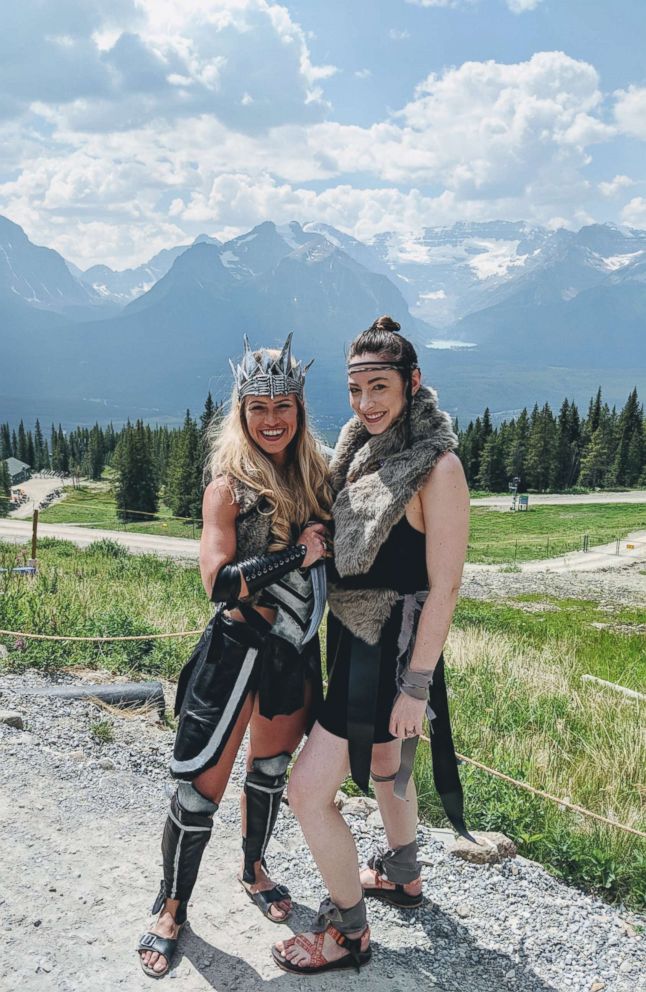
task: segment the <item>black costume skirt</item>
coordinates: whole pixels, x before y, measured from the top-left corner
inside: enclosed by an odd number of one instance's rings
[[[348,706],[350,695],[351,671],[356,662],[353,658],[353,641],[357,640],[330,611],[328,615],[327,634],[327,668],[328,684],[327,693],[318,720],[324,728],[336,736],[347,739],[350,735],[348,729]],[[397,645],[402,617],[402,603],[394,605],[390,616],[382,631],[379,650],[373,659],[365,661],[369,665],[378,665],[378,673],[372,687],[374,720],[371,743],[383,743],[394,740],[388,729],[392,710],[397,693]]]
[[[309,642],[301,653],[290,643],[271,634],[269,624],[264,635],[246,623],[233,620],[219,609],[208,625],[179,677],[175,709],[179,722],[170,770],[174,778],[190,780],[217,763],[249,693],[258,693],[259,713],[269,719],[279,715],[288,715],[304,707],[306,682],[313,686],[309,728],[317,718],[322,696],[320,651],[318,637]]]
[[[368,792],[373,744],[395,740],[388,730],[393,706],[398,693],[397,681],[398,653],[397,644],[402,623],[403,604],[401,600],[394,605],[389,618],[382,630],[379,645],[371,646],[353,634],[330,612],[328,616],[327,664],[328,670],[328,691],[318,719],[321,726],[333,735],[347,740],[352,778],[364,792]],[[464,801],[452,736],[444,669],[444,657],[440,655],[429,691],[431,753],[434,782],[448,819],[458,833],[472,840],[464,821]],[[404,781],[412,769],[417,738],[402,742],[402,765],[408,768]]]

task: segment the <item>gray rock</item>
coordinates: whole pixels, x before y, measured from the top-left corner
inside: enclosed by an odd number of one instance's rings
[[[478,832],[473,835],[478,843],[475,844],[465,838],[460,837],[448,847],[448,853],[452,856],[474,864],[490,865],[497,866],[503,859],[515,857],[517,852],[515,844],[503,834],[498,832]]]
[[[368,797],[347,797],[343,805],[343,813],[358,816],[366,816],[378,808],[376,801]]]
[[[104,770],[115,770],[116,767],[114,762],[108,758],[101,758],[97,760],[96,765],[100,768]]]
[[[19,712],[11,710],[0,710],[0,723],[14,728],[20,730],[24,730],[24,722],[23,717]]]
[[[0,644],[0,660],[4,660],[4,659],[8,658],[9,652],[6,646]]]

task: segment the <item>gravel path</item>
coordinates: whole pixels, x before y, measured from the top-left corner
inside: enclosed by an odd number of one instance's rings
[[[115,715],[86,702],[64,702],[20,695],[26,685],[46,685],[47,677],[33,673],[0,676],[0,707],[20,711],[25,719],[25,731],[0,725],[0,810],[5,840],[0,857],[4,882],[0,894],[6,934],[0,948],[0,988],[68,992],[151,989],[151,983],[139,970],[134,949],[160,878],[159,844],[169,785],[166,768],[173,735],[153,717]],[[237,795],[241,765],[220,809],[190,910],[191,924],[183,935],[172,976],[181,989],[253,992],[270,988],[398,992],[638,992],[646,970],[646,950],[641,932],[646,919],[612,908],[551,878],[540,866],[520,858],[492,867],[476,867],[449,857],[439,834],[421,830],[427,904],[409,915],[381,905],[370,906],[375,950],[373,963],[360,974],[307,979],[284,975],[273,966],[268,947],[286,931],[264,920],[233,879],[239,851]],[[323,889],[293,816],[285,806],[269,854],[274,876],[290,884],[297,905],[292,928],[309,925]],[[345,809],[363,855],[382,839],[377,815],[352,799]],[[115,739],[102,745],[92,737],[91,723],[108,719]],[[71,675],[58,675],[53,682],[75,681]]]
[[[619,566],[603,568],[597,561],[597,571],[574,571],[551,567],[555,559],[544,562],[544,569],[526,569],[521,567],[516,571],[509,571],[505,566],[472,564],[465,565],[460,593],[461,597],[492,600],[532,593],[561,598],[574,598],[597,601],[602,604],[615,605],[626,604],[646,607],[646,565],[644,561],[624,559]]]

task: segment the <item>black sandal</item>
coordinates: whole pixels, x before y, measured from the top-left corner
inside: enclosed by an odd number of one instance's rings
[[[173,957],[177,949],[180,933],[186,922],[186,903],[180,902],[175,919],[178,929],[176,938],[166,938],[149,930],[141,936],[137,949],[141,967],[146,975],[156,979],[164,977],[170,970]],[[161,971],[156,971],[143,962],[142,956],[143,952],[156,952],[164,957],[167,963],[165,968]],[[160,913],[166,901],[164,883],[162,879],[160,890],[151,911],[152,914]]]
[[[176,951],[179,937],[183,924],[178,927],[178,934],[176,938],[165,938],[151,931],[144,933],[140,939],[137,951],[139,953],[141,968],[147,976],[157,979],[165,976],[170,970],[173,957]],[[167,965],[162,971],[157,971],[144,963],[141,954],[147,951],[155,951],[166,959]]]
[[[361,943],[368,928],[366,927],[360,936],[356,938],[350,938],[336,929],[331,923],[325,929],[314,934],[314,941],[310,941],[302,934],[297,935],[287,943],[295,943],[310,954],[311,963],[303,967],[292,963],[274,946],[272,950],[272,955],[277,965],[284,971],[304,975],[311,975],[320,974],[327,971],[347,969],[354,967],[357,972],[370,961],[372,954],[370,944],[365,950],[361,950]],[[348,950],[348,954],[330,962],[323,956],[322,949],[326,933],[331,935],[338,945]]]
[[[422,892],[418,895],[414,896],[406,892],[403,885],[399,883],[393,883],[396,887],[392,889],[377,886],[367,888],[363,888],[363,895],[367,898],[375,898],[393,905],[399,908],[417,908],[422,905],[424,898]]]
[[[417,895],[412,895],[406,892],[403,883],[392,882],[396,888],[392,889],[383,885],[383,861],[379,855],[373,855],[368,860],[367,866],[375,872],[377,885],[369,887],[362,887],[364,897],[375,898],[393,905],[399,908],[417,908],[422,905],[424,898],[421,892]]]
[[[279,924],[286,923],[292,913],[292,908],[289,909],[282,918],[278,918],[271,913],[271,906],[276,903],[291,897],[289,890],[286,886],[279,884],[274,885],[273,889],[252,893],[247,887],[247,883],[240,879],[241,885],[249,897],[258,907],[264,916],[272,922]]]

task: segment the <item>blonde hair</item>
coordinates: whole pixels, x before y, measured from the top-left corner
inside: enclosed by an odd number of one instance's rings
[[[245,413],[245,398],[240,403],[235,388],[229,412],[222,420],[214,418],[207,429],[207,445],[206,476],[210,479],[226,477],[234,501],[236,480],[242,483],[266,500],[271,518],[271,542],[268,550],[276,550],[292,544],[306,523],[313,518],[322,521],[329,520],[332,501],[326,461],[308,424],[304,403],[297,396],[298,418],[297,432],[291,444],[291,456],[285,466],[280,468],[258,447],[249,434]],[[275,350],[263,349],[255,354],[258,359],[268,354],[273,357]]]

